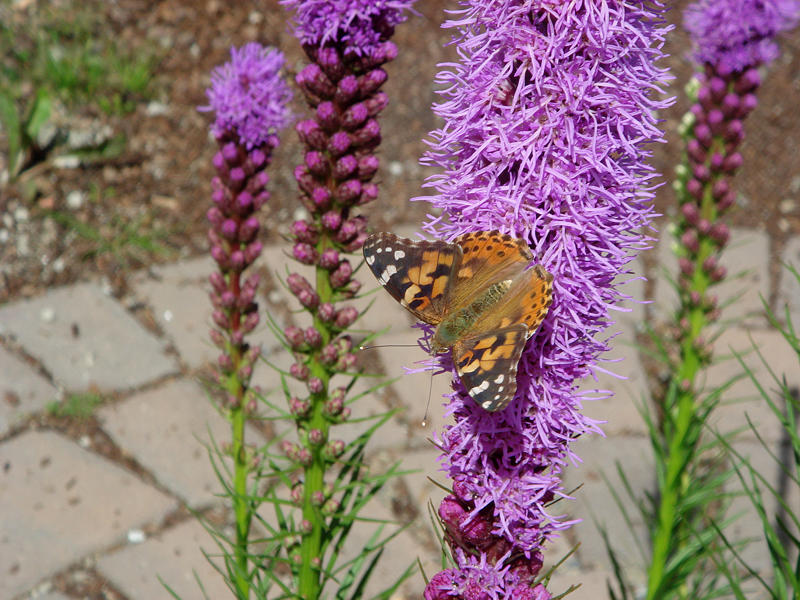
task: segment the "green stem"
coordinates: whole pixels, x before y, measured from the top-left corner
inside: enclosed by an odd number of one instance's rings
[[[701,307],[694,305],[684,293],[676,317],[677,324],[687,319],[689,326],[680,341],[680,359],[668,392],[664,408],[665,422],[661,430],[661,443],[666,452],[666,465],[656,516],[656,523],[652,544],[652,556],[648,572],[647,600],[661,599],[672,588],[666,565],[680,552],[687,536],[683,530],[688,524],[683,521],[681,507],[686,496],[690,491],[690,482],[686,474],[687,467],[696,459],[699,429],[701,425],[695,397],[695,380],[705,361],[696,342],[708,324],[706,313]],[[712,282],[703,268],[704,261],[715,253],[716,249],[713,241],[704,236],[699,241],[699,248],[694,260],[694,271],[688,291],[694,291],[704,298]],[[701,216],[713,223],[715,216],[715,207],[711,193],[713,182],[707,184],[700,209]],[[679,587],[684,588],[683,582],[679,582]]]
[[[250,595],[250,582],[248,572],[249,551],[248,547],[250,526],[252,517],[248,500],[247,479],[249,468],[245,447],[245,428],[246,418],[241,404],[237,408],[231,411],[232,433],[232,453],[234,460],[234,485],[233,506],[236,522],[236,542],[234,550],[234,558],[236,566],[235,583],[239,599],[248,599]]]
[[[302,511],[303,519],[312,524],[311,532],[303,536],[300,549],[301,563],[299,573],[298,590],[300,598],[311,600],[318,598],[321,591],[320,575],[321,571],[315,560],[320,561],[325,521],[321,506],[315,505],[313,498],[316,492],[324,492],[324,481],[326,462],[322,454],[324,444],[314,447],[309,445],[312,457],[311,463],[304,468],[304,491]],[[328,439],[329,424],[324,414],[325,403],[328,398],[330,375],[327,369],[319,360],[319,356],[317,351],[310,356],[309,368],[310,376],[319,378],[324,386],[320,393],[311,395],[311,416],[308,424],[309,430],[316,429],[322,431],[324,441]],[[329,279],[330,275],[327,270],[316,267],[316,287],[321,303],[330,302],[333,296],[333,291]],[[332,333],[326,324],[314,315],[314,326],[322,335],[322,348],[332,340]],[[317,250],[321,253],[331,243],[323,235],[318,244]]]

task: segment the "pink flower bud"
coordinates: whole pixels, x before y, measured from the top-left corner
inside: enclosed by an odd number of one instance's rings
[[[378,158],[375,155],[369,154],[361,157],[358,161],[358,176],[361,181],[366,181],[372,178],[378,170],[380,162]]]
[[[726,117],[731,118],[737,115],[741,104],[739,96],[733,93],[727,93],[721,103],[722,111]]]
[[[318,263],[320,267],[329,270],[335,269],[338,265],[340,260],[338,251],[333,248],[326,248],[320,256]]]
[[[388,76],[384,70],[379,68],[377,68],[370,71],[361,77],[359,81],[362,96],[367,96],[371,94],[383,85],[388,78]]]
[[[686,184],[686,189],[689,194],[694,198],[698,200],[702,200],[703,194],[703,186],[701,182],[694,178],[691,178]]]
[[[286,278],[287,285],[292,293],[295,296],[304,290],[312,290],[310,283],[301,275],[297,273],[290,273]]]
[[[744,72],[740,78],[736,81],[735,88],[736,92],[741,95],[752,91],[761,85],[761,78],[757,69],[751,68]]]
[[[345,204],[352,204],[358,199],[361,193],[361,182],[357,179],[350,179],[338,186],[335,192],[335,199],[339,202]],[[357,164],[352,166],[357,166]]]
[[[329,211],[324,214],[321,219],[323,227],[331,231],[335,231],[341,226],[342,222],[342,218],[340,213],[336,211]]]
[[[697,206],[690,202],[686,202],[681,207],[681,212],[689,224],[694,225],[698,222],[699,218],[699,212]]]
[[[299,363],[293,363],[290,367],[289,372],[291,376],[298,380],[303,381],[307,380],[310,372],[308,367],[306,365]]]
[[[342,128],[349,131],[355,130],[362,126],[371,115],[367,107],[366,103],[357,103],[347,109],[342,116]]]
[[[328,77],[334,83],[339,81],[345,73],[345,69],[343,64],[337,53],[336,49],[330,46],[323,46],[317,52],[317,62]]]
[[[320,362],[325,365],[329,366],[334,364],[338,359],[338,351],[335,345],[329,343],[324,347],[322,349],[319,356]]]
[[[352,306],[347,306],[337,312],[335,323],[336,327],[340,329],[345,329],[351,326],[359,316],[358,310]]]
[[[307,119],[298,122],[295,127],[301,142],[309,148],[316,150],[321,150],[325,149],[328,143],[328,139],[326,134],[322,130],[317,122],[311,119]]]
[[[325,440],[323,433],[320,429],[312,428],[308,433],[308,439],[309,443],[315,446],[319,446],[323,444]]]
[[[751,112],[757,107],[758,101],[755,95],[751,93],[742,96],[741,103],[738,117],[742,118]]]
[[[318,258],[318,254],[315,248],[308,244],[299,242],[293,246],[293,255],[296,260],[302,264],[311,265],[315,264]]]
[[[359,94],[359,82],[356,76],[352,75],[347,75],[340,80],[337,87],[334,99],[340,105],[348,104]]]
[[[319,302],[319,297],[317,293],[312,290],[302,290],[297,296],[298,299],[303,306],[311,310],[313,310],[318,306]]]
[[[712,99],[715,103],[720,103],[724,97],[727,90],[727,83],[722,79],[718,77],[713,77],[709,83],[709,87]]]
[[[743,161],[741,153],[735,152],[725,157],[723,164],[723,170],[728,173],[733,174],[742,164]]]
[[[331,155],[335,157],[343,155],[350,148],[351,142],[350,137],[346,132],[340,131],[332,135],[328,143],[327,148]]]
[[[323,492],[319,490],[314,490],[311,495],[311,504],[318,507],[323,505],[325,498]]]
[[[305,418],[310,415],[311,403],[307,400],[301,400],[296,397],[292,397],[289,403],[290,407],[290,411],[295,418]]]
[[[699,250],[699,243],[698,238],[696,232],[692,229],[685,231],[681,237],[681,242],[691,253],[696,254]]]
[[[377,92],[364,102],[368,111],[369,117],[374,117],[388,105],[388,95],[383,92]]]
[[[332,321],[335,317],[336,310],[333,304],[327,302],[320,305],[317,312],[318,316],[322,322],[328,322]]]
[[[369,119],[362,127],[351,134],[351,143],[356,146],[368,148],[375,146],[380,143],[381,137],[380,127],[378,123],[375,119]]]
[[[313,245],[317,244],[318,238],[318,233],[313,225],[309,221],[301,220],[293,222],[291,229],[291,233],[298,241]]]
[[[340,122],[335,108],[332,102],[322,102],[317,107],[317,119],[325,131],[332,133],[340,128]]]
[[[724,246],[728,241],[730,237],[730,231],[728,227],[725,223],[719,223],[714,224],[709,232],[709,236],[720,246]]]
[[[341,180],[347,179],[349,177],[355,172],[359,165],[359,161],[352,155],[346,155],[337,160],[334,166],[333,175],[336,179]],[[360,184],[359,186],[359,193],[360,191]]]
[[[260,228],[260,223],[256,217],[250,217],[240,225],[238,235],[239,241],[243,243],[250,243],[257,234]]]
[[[304,161],[310,173],[319,178],[325,178],[330,171],[330,165],[323,153],[316,151],[310,151],[306,153]]]
[[[303,346],[304,342],[304,336],[303,332],[299,327],[293,326],[288,326],[284,331],[284,335],[290,347],[295,350],[299,350]]]
[[[307,383],[307,388],[311,394],[321,394],[324,390],[324,385],[322,381],[317,377],[311,377]]]
[[[256,328],[260,321],[260,317],[258,312],[252,312],[247,315],[244,321],[241,326],[244,333],[250,333]]]
[[[311,348],[317,348],[321,345],[322,341],[322,335],[320,331],[313,327],[307,327],[303,333],[305,341]]]
[[[223,335],[219,330],[215,329],[211,329],[209,332],[209,336],[213,344],[218,348],[224,348],[225,344],[225,339]]]
[[[316,209],[320,211],[328,210],[331,202],[331,196],[329,190],[324,186],[316,186],[311,193],[311,199]]]
[[[690,260],[685,257],[679,257],[679,268],[681,273],[687,277],[691,277],[694,272],[694,266]]]

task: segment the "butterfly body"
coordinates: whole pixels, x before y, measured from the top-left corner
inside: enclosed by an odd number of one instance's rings
[[[419,319],[437,327],[430,346],[434,354],[451,350],[458,375],[470,395],[487,411],[501,410],[513,399],[516,389],[517,364],[528,338],[534,333],[546,314],[551,301],[552,275],[539,265],[528,268],[533,258],[525,242],[496,231],[482,231],[462,235],[452,243],[437,241],[414,241],[386,233],[372,234],[364,243],[364,255],[368,266],[390,294]]]

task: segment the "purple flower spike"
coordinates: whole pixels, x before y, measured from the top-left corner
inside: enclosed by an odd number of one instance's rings
[[[391,35],[395,26],[406,20],[406,14],[415,0],[281,0],[281,4],[295,11],[295,33],[304,45],[321,47],[331,43],[343,43],[347,54],[351,53],[360,56],[380,55],[382,40]]]
[[[426,182],[436,195],[421,197],[442,211],[425,226],[432,234],[449,240],[468,232],[497,229],[527,241],[537,262],[554,275],[553,304],[539,331],[530,339],[518,365],[516,399],[503,411],[488,414],[461,388],[451,395],[449,410],[455,422],[437,436],[443,451],[443,468],[454,481],[454,492],[471,519],[484,518],[491,534],[478,538],[462,526],[448,530],[457,568],[432,577],[424,598],[523,598],[539,565],[533,561],[544,543],[572,524],[548,507],[562,493],[561,468],[572,455],[568,441],[599,429],[596,422],[582,415],[575,382],[592,374],[599,356],[610,348],[598,335],[612,322],[608,310],[623,299],[611,282],[651,240],[644,235],[653,216],[654,171],[647,163],[650,142],[663,140],[654,114],[669,103],[655,99],[669,77],[657,65],[666,33],[661,3],[560,2],[489,2],[461,0],[461,8],[446,26],[453,29],[460,62],[446,65],[436,78],[443,99],[434,109],[445,125],[431,133],[431,148],[423,162],[440,170]],[[546,592],[537,589],[534,598],[547,598]]]
[[[289,118],[287,106],[293,94],[279,73],[284,63],[283,53],[254,42],[239,48],[231,48],[231,61],[212,71],[211,86],[206,92],[209,102],[209,106],[199,107],[201,111],[213,111],[217,114],[212,131],[218,139],[233,131],[248,150],[275,140],[274,133],[286,125]]]
[[[684,14],[684,26],[691,35],[695,48],[695,58],[699,63],[714,65],[720,74],[741,71],[746,68],[770,62],[778,56],[778,49],[775,39],[779,33],[793,28],[800,17],[800,4],[795,0],[699,0],[688,7]]]

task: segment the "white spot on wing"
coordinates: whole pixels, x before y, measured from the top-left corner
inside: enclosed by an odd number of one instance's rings
[[[366,257],[366,261],[368,265],[370,265],[374,264],[375,260],[375,256],[373,255],[369,255],[367,256]]]
[[[394,256],[395,260],[399,260],[405,257],[405,252],[401,250],[396,250],[394,254]]]
[[[381,282],[384,284],[388,283],[389,279],[398,271],[394,265],[388,265],[385,269],[380,278]]]
[[[499,374],[497,378],[495,378],[494,383],[499,384],[503,383],[503,382],[505,379],[505,375],[503,374]]]
[[[468,393],[472,396],[480,393],[485,391],[489,386],[489,382],[485,379],[482,383],[470,389]]]

